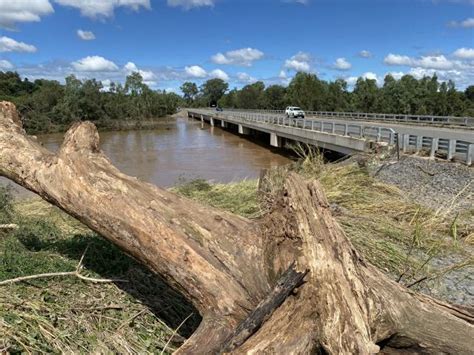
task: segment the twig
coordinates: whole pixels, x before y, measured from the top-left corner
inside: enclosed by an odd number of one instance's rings
[[[437,173],[426,171],[428,170],[425,170],[422,166],[418,165],[417,164],[417,168],[423,172],[431,176],[435,176],[436,174]]]
[[[160,355],[163,355],[167,347],[171,341],[177,333],[178,331],[184,324],[194,313],[191,313],[185,318],[173,332],[173,333],[168,340],[161,352]]]
[[[67,272],[62,272],[48,273],[38,274],[20,277],[15,278],[6,280],[0,282],[0,286],[9,285],[15,283],[21,282],[34,279],[47,278],[53,277],[74,276],[80,279],[91,282],[96,283],[103,283],[124,282],[128,282],[128,280],[118,279],[100,279],[88,277],[80,274],[80,271],[84,268],[82,263],[88,248],[87,246],[77,266],[75,271]]]
[[[0,229],[19,229],[19,226],[16,224],[0,224]]]
[[[148,311],[148,308],[144,308],[137,313],[125,321],[121,323],[119,327],[117,328],[117,332],[121,330],[124,326],[135,320],[137,318],[144,313]]]
[[[128,280],[118,279],[99,279],[87,277],[82,275],[76,271],[71,272],[62,272],[48,273],[38,274],[20,277],[15,278],[6,280],[0,282],[0,286],[10,285],[11,284],[30,280],[44,278],[72,276],[78,277],[80,279],[91,282],[96,283],[103,283],[124,282],[128,282]]]

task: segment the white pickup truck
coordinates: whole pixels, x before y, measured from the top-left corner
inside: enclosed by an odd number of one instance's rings
[[[285,113],[287,117],[295,118],[299,117],[303,118],[305,117],[305,113],[301,108],[297,107],[290,106],[286,108]]]

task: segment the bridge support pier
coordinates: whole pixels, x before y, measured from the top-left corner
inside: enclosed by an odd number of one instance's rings
[[[210,117],[210,124],[211,126],[215,126],[214,118],[212,117]]]
[[[239,124],[238,127],[238,133],[244,135],[249,135],[250,133],[250,129],[247,127],[242,126],[244,125]]]
[[[281,147],[281,143],[282,139],[278,135],[274,133],[270,133],[270,145],[274,147],[280,148]]]
[[[474,144],[469,144],[467,148],[466,164],[469,166],[471,166],[473,162],[474,158]]]
[[[419,153],[422,149],[422,145],[423,137],[421,136],[417,136],[416,139],[416,152]]]
[[[432,138],[431,148],[430,153],[430,159],[434,159],[435,157],[436,152],[438,149],[439,142],[439,138]]]
[[[204,117],[201,113],[201,122],[204,122]]]
[[[402,150],[404,153],[408,151],[409,141],[410,134],[403,134],[401,135],[402,139]]]
[[[223,128],[227,128],[227,122],[226,122],[222,120],[221,121],[221,127]]]
[[[448,148],[447,159],[449,161],[453,159],[455,154],[456,146],[456,140],[452,139],[450,139],[448,144]]]

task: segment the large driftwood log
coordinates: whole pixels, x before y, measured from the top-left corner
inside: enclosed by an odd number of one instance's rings
[[[228,348],[234,353],[267,353],[296,354],[319,353],[355,353],[359,354],[401,352],[469,354],[474,348],[474,315],[469,309],[452,306],[414,292],[392,281],[364,260],[353,247],[331,215],[329,207],[320,185],[316,181],[308,182],[293,173],[287,178],[284,191],[271,212],[259,221],[251,221],[213,208],[207,207],[126,175],[117,170],[99,149],[99,136],[93,124],[88,122],[75,124],[68,132],[58,153],[54,155],[25,134],[14,105],[3,101],[0,105],[0,173],[37,194],[80,220],[161,276],[193,303],[203,317],[202,324],[177,352],[195,354],[221,353],[234,337],[240,324],[273,293],[278,294],[277,283],[283,273],[295,262],[297,271],[306,274],[304,282],[276,307],[241,341]]]

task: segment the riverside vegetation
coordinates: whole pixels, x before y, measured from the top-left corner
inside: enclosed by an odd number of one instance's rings
[[[398,80],[387,74],[381,87],[375,80],[360,77],[355,84],[353,90],[349,92],[348,83],[341,79],[331,82],[319,79],[315,74],[297,73],[287,87],[280,85],[271,85],[267,87],[260,81],[247,85],[240,89],[229,89],[229,84],[220,79],[209,79],[199,87],[194,82],[185,82],[181,87],[182,97],[175,93],[151,89],[138,72],[128,75],[124,84],[112,82],[106,87],[96,79],[80,80],[73,75],[66,77],[64,84],[54,80],[39,79],[32,82],[26,78],[22,79],[17,72],[0,72],[0,99],[14,102],[23,117],[23,126],[30,134],[65,131],[72,122],[83,120],[91,120],[100,129],[115,129],[151,127],[163,121],[159,118],[175,113],[178,106],[199,107],[218,104],[226,108],[257,109],[276,109],[280,110],[289,105],[300,105],[304,110],[327,111],[348,111],[432,115],[474,116],[474,86],[469,86],[463,91],[457,90],[454,81],[440,82],[436,76],[418,79],[408,74]]]
[[[100,278],[109,277],[123,279],[128,282],[95,284],[72,277],[33,280],[4,286],[0,297],[0,347],[11,352],[63,351],[78,352],[172,352],[199,323],[196,311],[158,278],[137,264],[115,247],[51,205],[37,199],[13,202],[7,189],[2,189],[0,197],[0,223],[17,223],[19,230],[0,231],[0,276],[2,280],[44,272],[73,271],[84,254],[84,274]],[[250,180],[228,184],[211,184],[203,180],[184,182],[174,188],[175,192],[213,206],[254,219],[264,214],[289,171],[295,171],[309,179],[316,178],[322,183],[336,218],[359,251],[369,260],[397,280],[416,289],[437,280],[454,270],[474,266],[471,251],[474,244],[472,217],[474,213],[472,208],[457,212],[428,208],[409,200],[396,187],[380,182],[369,173],[372,162],[365,164],[351,163],[325,164],[320,155],[304,153],[299,161],[288,166],[272,169],[260,181]],[[457,262],[446,268],[433,269],[430,260],[448,255],[455,255]]]
[[[0,72],[0,101],[5,100],[15,103],[23,119],[23,126],[29,134],[56,132],[65,131],[74,121],[87,120],[92,121],[100,129],[123,129],[149,127],[164,121],[161,118],[175,113],[181,102],[181,97],[174,93],[158,90],[152,90],[143,80],[142,76],[136,72],[127,76],[124,85],[112,82],[106,89],[97,79],[80,80],[73,75],[66,77],[64,85],[55,80],[38,79],[32,82],[26,78],[22,80],[19,74],[15,72]]]

